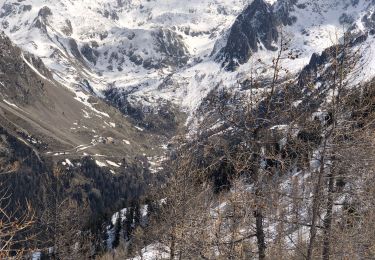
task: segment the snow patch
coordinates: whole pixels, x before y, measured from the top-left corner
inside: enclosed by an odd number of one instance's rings
[[[106,113],[100,111],[95,108],[94,108],[92,104],[88,102],[88,100],[90,97],[90,96],[81,91],[77,91],[75,92],[76,96],[75,99],[83,104],[97,114],[100,115],[104,116],[109,118],[110,116]]]
[[[116,163],[108,160],[107,160],[106,159],[106,163],[109,165],[119,168],[121,166]]]
[[[21,56],[24,62],[39,76],[45,80],[50,81],[36,69],[24,56],[23,53]]]
[[[136,129],[142,132],[145,130],[141,128],[142,127],[134,126]]]
[[[108,165],[105,163],[97,160],[95,161],[98,166],[101,167],[105,167]]]
[[[10,106],[14,107],[18,109],[19,109],[19,107],[13,103],[10,102],[5,99],[3,99],[3,102]]]

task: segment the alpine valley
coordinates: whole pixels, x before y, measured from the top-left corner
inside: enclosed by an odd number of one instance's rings
[[[375,190],[372,184],[375,179],[375,86],[375,0],[0,0],[0,259],[325,259],[375,259]]]

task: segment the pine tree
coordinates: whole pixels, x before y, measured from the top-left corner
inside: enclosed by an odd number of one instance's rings
[[[114,239],[112,243],[112,248],[117,248],[119,246],[120,240],[120,234],[122,226],[121,213],[121,211],[119,211],[115,226],[114,235]]]
[[[126,217],[124,223],[124,238],[127,240],[125,241],[129,241],[131,236],[132,231],[133,217],[132,209],[131,207],[127,209],[126,213]]]
[[[135,228],[141,224],[141,220],[142,216],[139,203],[140,202],[136,202],[134,208],[134,228]]]

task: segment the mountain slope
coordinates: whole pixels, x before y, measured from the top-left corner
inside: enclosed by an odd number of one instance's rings
[[[223,1],[219,3],[211,0],[201,1],[189,1],[183,4],[179,1],[168,2],[160,1],[81,1],[73,3],[69,1],[57,1],[52,4],[48,1],[33,0],[28,2],[4,1],[0,14],[3,29],[18,45],[42,58],[49,68],[53,71],[55,78],[69,88],[87,79],[94,91],[100,96],[100,91],[113,87],[117,87],[133,92],[151,91],[159,97],[164,95],[158,95],[154,88],[162,82],[161,78],[173,73],[210,53],[215,42],[222,34],[241,10],[245,2],[241,0]]]
[[[21,2],[9,0],[3,1],[0,18],[3,29],[9,37],[24,49],[40,57],[52,71],[54,78],[73,90],[78,86],[89,88],[100,97],[110,92],[110,99],[126,99],[130,107],[140,110],[171,102],[192,112],[209,90],[220,84],[230,88],[238,86],[236,82],[246,80],[246,72],[253,71],[257,77],[268,77],[273,58],[277,55],[278,44],[282,37],[288,43],[288,51],[294,59],[285,60],[282,65],[292,74],[297,72],[308,63],[313,53],[320,53],[326,48],[338,42],[345,31],[349,30],[355,33],[371,33],[373,29],[372,15],[375,4],[371,1],[330,0],[300,1],[291,0],[269,1],[243,1],[239,0],[223,1],[188,1],[183,4],[178,1],[85,1],[73,2],[61,0],[53,3],[40,0]],[[244,64],[235,72],[226,73],[222,71],[221,64],[223,57],[225,62],[231,64]],[[372,47],[370,36],[363,49],[367,51]],[[249,27],[252,23],[252,32],[260,31],[255,34],[241,30]],[[372,76],[362,76],[365,81]],[[261,15],[257,18],[264,10],[268,16]]]
[[[0,34],[0,162],[1,182],[12,196],[12,203],[8,206],[14,211],[18,202],[23,206],[27,202],[32,203],[38,217],[58,200],[73,199],[80,205],[86,205],[93,219],[125,205],[127,201],[138,197],[143,193],[144,185],[153,178],[153,173],[159,170],[161,158],[165,152],[165,147],[168,141],[164,135],[150,134],[135,125],[119,111],[83,90],[73,93],[54,80],[51,73],[40,59],[19,49],[5,35]]]

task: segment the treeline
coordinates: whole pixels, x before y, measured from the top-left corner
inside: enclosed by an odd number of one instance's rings
[[[99,252],[106,250],[102,242],[103,232],[103,226],[114,212],[120,208],[128,207],[132,201],[138,200],[151,180],[151,174],[142,158],[136,158],[132,163],[123,158],[122,165],[115,176],[107,167],[98,167],[94,159],[89,157],[76,160],[72,160],[74,166],[68,167],[40,156],[36,150],[22,142],[6,129],[0,128],[0,219],[3,224],[0,229],[1,240],[0,244],[2,249],[0,255],[2,259],[9,256],[23,255],[28,256],[33,252],[39,252],[48,259],[69,259],[74,255],[79,259],[95,256]]]

